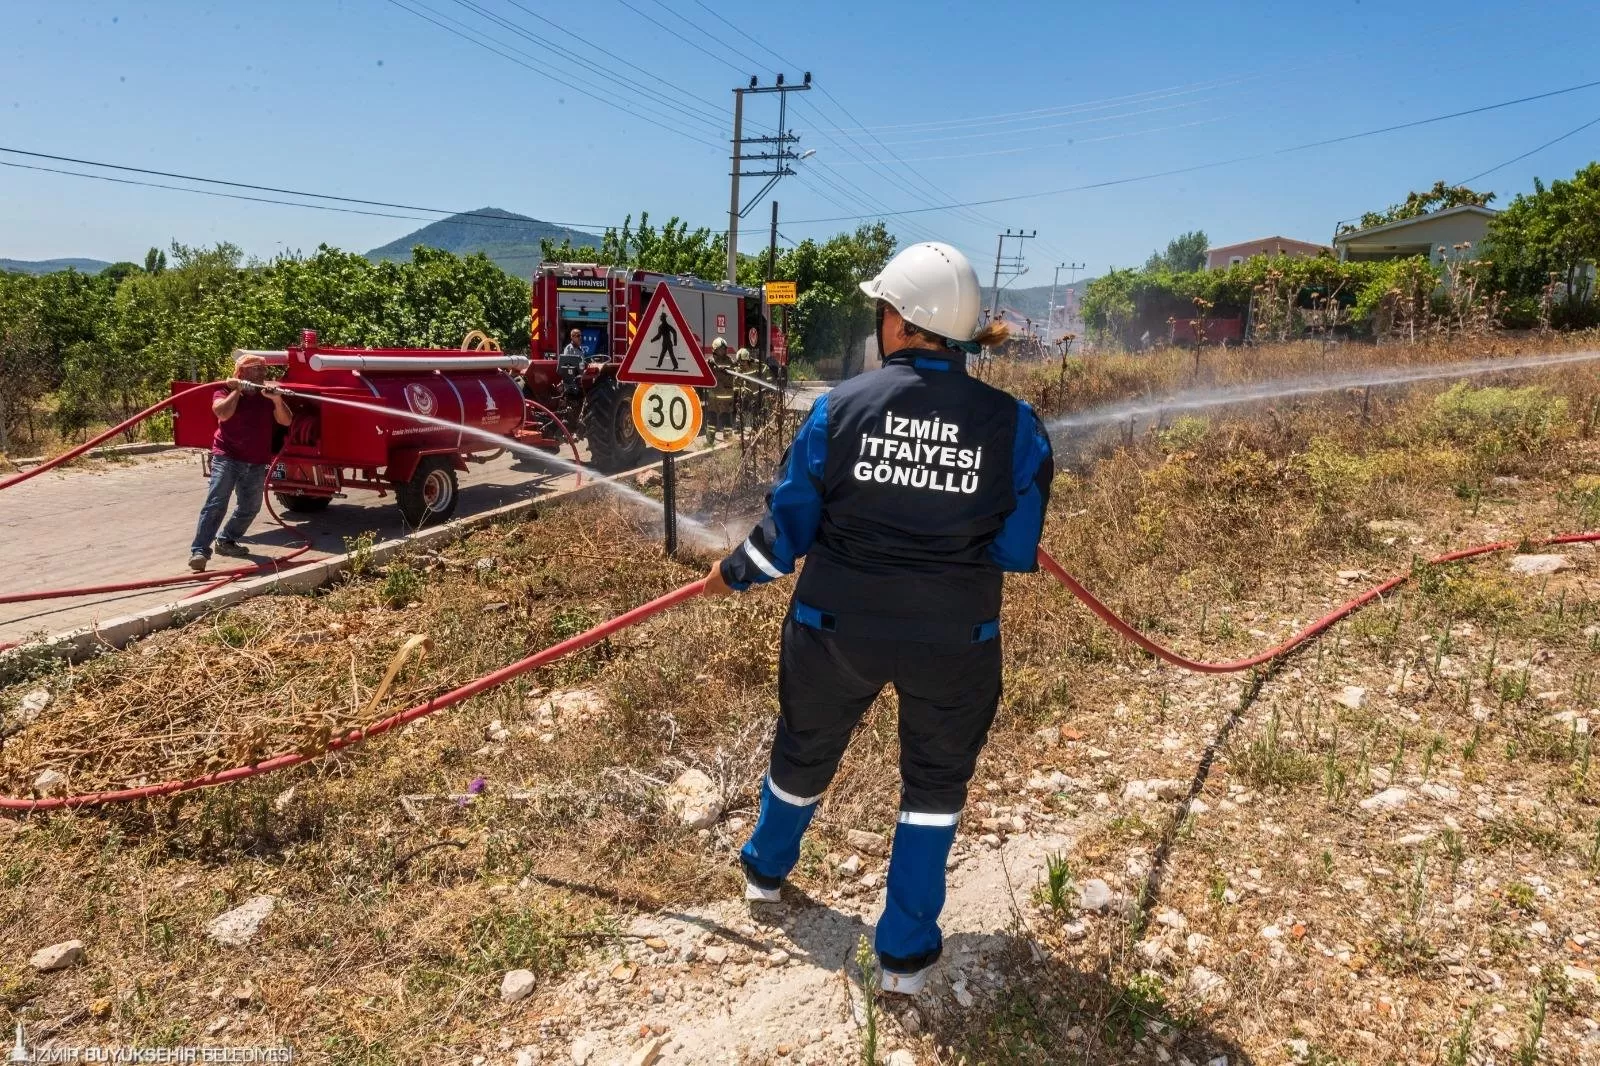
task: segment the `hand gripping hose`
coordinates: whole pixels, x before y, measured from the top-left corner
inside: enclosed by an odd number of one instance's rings
[[[26,812],[105,805],[170,795],[234,782],[309,762],[328,753],[355,746],[365,740],[450,707],[512,679],[593,644],[704,592],[703,578],[679,588],[601,624],[443,694],[367,726],[353,730],[330,741],[323,750],[312,753],[286,752],[255,763],[192,778],[114,791],[35,799],[0,797],[0,809]]]

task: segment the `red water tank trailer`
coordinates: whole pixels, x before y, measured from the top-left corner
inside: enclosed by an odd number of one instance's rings
[[[280,459],[269,474],[271,487],[289,511],[319,511],[350,489],[392,490],[408,525],[418,527],[448,519],[457,506],[457,473],[466,470],[468,459],[480,458],[501,449],[493,437],[512,438],[524,421],[524,395],[512,374],[527,369],[528,357],[495,352],[424,349],[354,349],[319,347],[315,332],[305,330],[299,347],[256,353],[284,371],[277,384],[295,392],[366,405],[358,408],[292,396],[287,400],[295,418],[281,441]],[[216,428],[211,392],[203,389],[174,404],[174,441],[180,446],[210,449]],[[435,423],[373,411],[371,407],[414,414]],[[192,382],[173,382],[174,393],[194,386]]]

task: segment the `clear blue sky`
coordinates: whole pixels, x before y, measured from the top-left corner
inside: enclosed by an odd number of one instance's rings
[[[1537,17],[1504,4],[1462,3],[1440,9],[1340,0],[1296,12],[1277,3],[1195,6],[1173,2],[949,5],[906,1],[732,4],[731,0],[397,0],[474,28],[522,62],[548,70],[576,68],[529,37],[637,83],[599,88],[536,72],[431,25],[388,0],[274,0],[270,3],[103,0],[7,0],[0,8],[0,146],[334,194],[455,209],[495,206],[555,221],[603,225],[641,209],[719,228],[726,224],[729,91],[752,75],[812,71],[818,87],[792,108],[789,125],[816,154],[778,188],[786,237],[823,236],[854,223],[801,221],[1058,189],[1263,152],[1600,79],[1600,9],[1590,0],[1539,3]],[[1202,227],[1217,245],[1271,234],[1325,241],[1338,221],[1401,199],[1408,190],[1477,174],[1600,115],[1600,87],[1416,129],[1141,182],[894,221],[902,240],[938,235],[992,262],[997,224],[1038,230],[1022,285],[1049,283],[1052,263],[1069,258],[1102,269],[1137,263],[1176,232]],[[361,251],[423,223],[226,200],[0,167],[0,257],[139,258],[147,246],[231,240],[260,257],[326,243]],[[1538,176],[1561,178],[1600,154],[1600,124],[1477,182],[1508,199]],[[639,113],[674,105],[710,115],[665,114],[707,145],[598,102],[605,99]],[[766,202],[750,215],[742,249],[765,243]],[[775,122],[775,96],[746,107],[753,126]],[[563,29],[621,58],[585,51]]]

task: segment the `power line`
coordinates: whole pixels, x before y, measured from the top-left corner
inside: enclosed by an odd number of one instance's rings
[[[702,96],[697,95],[654,73],[647,71],[623,57],[596,44],[592,40],[565,28],[545,16],[515,0],[505,0],[509,5],[579,42],[582,47],[592,49],[682,93],[687,97],[705,105],[717,117],[719,124],[723,119],[722,113],[714,102]]]
[[[1599,116],[1534,148],[1497,165],[1456,183],[1458,185],[1466,185],[1470,183],[1540,152],[1587,129],[1600,123]]]
[[[691,19],[681,12],[675,10],[661,0],[653,0],[657,5],[672,13],[681,21],[708,39],[712,40],[732,54],[737,55],[760,68],[772,69],[770,65],[759,60],[706,29],[702,24]],[[859,202],[870,211],[875,210],[875,204],[881,207],[887,207],[879,201],[867,194],[865,190],[851,181],[842,174],[835,172],[835,177],[857,190],[857,194],[846,194]],[[720,21],[745,37],[753,41],[765,51],[775,56],[778,54],[772,49],[761,46],[759,42],[710,8],[701,3],[701,7],[709,12]],[[853,155],[857,155],[830,134],[825,134],[830,141],[843,152]],[[706,51],[704,47],[694,42],[689,42],[680,34],[668,29],[675,36],[702,51]],[[818,180],[823,179],[820,169],[813,168],[812,177]],[[832,165],[826,162],[817,163],[817,168],[827,167],[831,170]],[[910,192],[916,193],[910,186],[900,182],[901,186]],[[887,174],[891,181],[900,181],[894,174]],[[625,0],[618,0],[632,10],[636,10]],[[786,130],[778,131],[780,136],[786,135]],[[797,105],[803,101],[797,100]],[[837,183],[833,188],[838,189]],[[792,67],[797,65],[787,64]],[[823,92],[828,92],[824,87]],[[658,26],[662,25],[657,21]]]
[[[938,143],[942,142],[1002,138],[1018,138],[1048,130],[1095,125],[1146,115],[1179,110],[1209,101],[1193,100],[1184,102],[1061,122],[1055,122],[1013,129],[987,130],[983,132],[941,135],[932,137],[885,141],[880,143],[890,146],[902,146]]]
[[[610,72],[580,55],[569,53],[532,34],[515,22],[493,12],[470,0],[450,0],[458,6],[462,7],[532,43],[536,46],[568,61],[580,64],[602,78],[624,88],[638,91],[654,102],[671,109],[691,120],[721,132],[721,113],[700,108],[692,110],[662,96],[658,91],[630,78]],[[658,78],[675,92],[689,95],[682,88]]]
[[[99,180],[118,184],[176,191],[221,198],[298,207],[325,211],[378,217],[430,222],[438,220],[419,216],[404,215],[328,205],[310,204],[211,190],[197,189],[105,175],[91,174],[57,168],[0,160],[0,166],[17,169]]]
[[[465,24],[427,8],[416,0],[410,0],[424,10],[418,11],[397,0],[387,0],[394,6],[458,37],[515,63],[558,84],[571,85],[574,79],[560,77],[529,61],[526,53],[504,51],[457,27]],[[678,135],[720,151],[720,146],[668,123],[661,118],[642,114],[601,95],[594,97],[596,102],[646,122],[650,122]],[[596,88],[592,82],[587,82],[589,88]],[[453,21],[457,26],[449,25]]]
[[[1086,101],[981,116],[880,125],[872,127],[860,125],[851,128],[859,131],[922,130],[969,127],[999,123],[1033,121],[1042,116],[1068,114],[1120,106],[1126,103],[1168,98],[1265,79],[1279,78],[1313,69],[1326,69],[1328,62],[1365,54],[1362,50],[1350,49],[1321,57],[1314,63],[1303,63],[1283,68],[1219,79],[1210,79]],[[1433,31],[1431,38],[1434,42],[1456,35],[1476,21],[1468,19]],[[697,4],[731,26],[729,22],[700,0],[694,0]]]
[[[119,171],[269,193],[439,215],[458,215],[469,218],[522,224],[528,220],[507,214],[481,211],[462,211],[344,196],[227,180],[46,153],[0,145],[0,153],[25,156],[32,158]],[[603,224],[552,222],[547,224],[565,228],[584,229]],[[171,186],[154,186],[194,192],[206,192]],[[77,176],[99,178],[103,175],[79,174]],[[70,171],[60,171],[66,174],[77,173]]]
[[[947,200],[953,199],[950,193],[923,176],[917,168],[910,167],[879,139],[874,132],[868,134],[888,154],[893,161],[912,175],[920,185],[931,192],[919,194],[930,204],[937,203],[939,198]],[[860,122],[827,88],[825,84],[820,87],[825,98],[851,122]],[[957,217],[972,225],[995,224],[980,214],[971,210],[957,213]],[[903,188],[909,188],[894,170],[888,172]]]
[[[717,53],[694,41],[636,7],[627,0],[616,0],[620,4],[640,17],[648,21],[685,44],[744,75],[748,75],[748,71],[727,59],[724,55]]]
[[[779,73],[777,68],[758,60],[706,30],[703,26],[691,20],[662,0],[654,0],[655,4],[687,24],[729,52],[742,58],[761,69],[765,69],[774,74]],[[785,64],[791,69],[803,69],[799,64]]]
[[[709,6],[701,0],[695,0],[696,4],[714,18],[783,63],[791,67],[798,66],[755,37]],[[900,176],[889,170],[881,169],[879,165],[871,163],[865,163],[876,173],[890,182],[912,195],[929,203],[935,202],[924,194],[920,194]],[[855,139],[851,138],[852,146],[848,147],[833,136],[832,129],[818,129],[840,151],[853,158],[862,159],[861,145],[855,143]],[[844,113],[848,121],[858,121],[844,110],[825,85],[817,85],[822,93],[833,105]],[[759,66],[767,66],[761,62],[731,46],[724,41],[707,32],[707,36],[718,41],[724,46]],[[680,12],[678,17],[689,24],[704,32],[704,28],[686,17]],[[820,120],[821,114],[807,104],[807,110],[816,114]],[[936,195],[948,199],[949,195],[930,186],[936,189]],[[843,174],[836,174],[842,181],[850,182]],[[860,188],[851,182],[852,187]],[[805,103],[802,99],[797,104]],[[660,4],[662,0],[655,0]]]
[[[1135,183],[1210,169],[1242,162],[1257,160],[1432,124],[1568,94],[1600,86],[1600,79],[1576,85],[1491,104],[1351,134],[1224,159],[1143,174],[1035,192],[956,203],[898,210],[889,214],[896,216],[942,211],[1044,198],[1075,192]],[[789,220],[788,225],[849,221],[868,216]]]
[[[926,156],[895,157],[894,161],[902,164],[933,161],[968,159],[1049,151],[1139,136],[1163,133],[1217,123],[1235,117],[1233,114],[1220,114],[1188,122],[1119,132],[1093,137],[1079,138],[1046,145],[1028,145],[1010,148]]]
[[[1061,105],[1000,114],[959,119],[884,125],[876,126],[833,127],[826,132],[865,132],[871,130],[951,128],[1030,120],[1040,115],[1065,114],[1109,108],[1125,102],[1164,98],[1276,76],[1304,68],[1295,67],[1283,72],[1265,72],[1218,80],[1199,82],[1067,105]],[[696,5],[736,33],[789,66],[797,66],[766,44],[741,28],[702,0],[693,0]],[[820,126],[816,132],[825,132]]]
[[[788,67],[799,69],[801,65],[797,64],[778,53],[733,23],[714,9],[710,7],[701,0],[693,0],[697,5],[725,25],[754,44],[759,48],[778,59],[780,63]]]

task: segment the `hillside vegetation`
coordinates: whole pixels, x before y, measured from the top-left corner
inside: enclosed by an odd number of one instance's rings
[[[459,213],[429,224],[366,253],[366,257],[374,261],[408,261],[418,245],[464,257],[480,254],[509,274],[525,280],[531,277],[542,258],[541,245],[544,241],[569,241],[576,247],[597,247],[602,239],[598,235],[543,221],[495,207],[484,207],[472,212]]]

